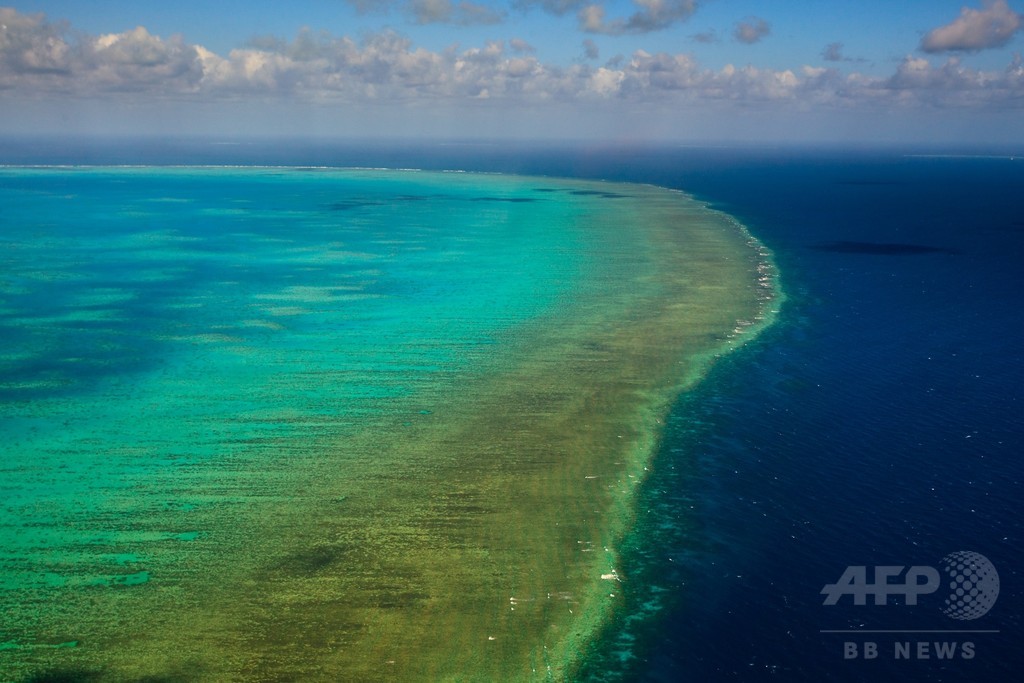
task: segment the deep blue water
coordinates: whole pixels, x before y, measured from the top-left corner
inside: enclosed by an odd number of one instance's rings
[[[910,156],[904,151],[564,148],[451,145],[211,144],[174,141],[119,146],[25,141],[0,145],[0,163],[237,163],[446,168],[592,177],[653,183],[687,190],[737,217],[776,253],[788,299],[779,324],[745,349],[722,361],[702,387],[679,400],[643,495],[636,529],[627,541],[624,572],[629,604],[590,656],[585,680],[670,681],[1010,681],[1024,664],[1020,646],[1024,593],[1021,588],[1022,403],[1024,326],[1019,298],[1024,292],[1024,158]],[[836,581],[848,565],[940,566],[942,557],[961,549],[983,553],[1000,572],[1000,595],[988,615],[958,622],[940,611],[945,585],[912,608],[895,595],[884,606],[823,605],[822,586]],[[941,659],[931,645],[928,659],[894,660],[894,642],[910,642],[915,656],[918,641],[956,643],[953,659]],[[999,633],[831,634],[822,629],[972,630]],[[844,659],[845,641],[878,643],[878,659]],[[971,659],[963,659],[965,640],[973,643]]]
[[[1024,660],[1018,645],[1024,602],[1020,584],[1022,446],[1021,389],[1024,371],[1019,297],[1024,293],[1024,160],[908,157],[895,154],[768,154],[753,156],[708,154],[701,169],[681,154],[677,172],[667,160],[652,180],[686,187],[735,215],[776,252],[790,300],[780,324],[752,347],[728,359],[703,388],[681,401],[648,488],[639,530],[631,540],[632,571],[646,584],[669,588],[677,597],[667,614],[637,631],[639,659],[624,668],[626,680],[665,681],[941,681],[1014,680]],[[974,621],[955,621],[939,611],[946,586],[911,608],[895,597],[885,606],[824,605],[819,591],[851,565],[939,565],[940,558],[959,549],[981,552],[998,569],[1001,593],[990,613]],[[974,658],[939,660],[931,644],[928,660],[894,660],[895,642],[974,642]],[[999,634],[821,634],[822,629],[959,629],[1000,630]],[[877,660],[843,660],[846,641],[877,643]],[[690,509],[699,521],[694,529],[677,530],[672,523]],[[615,667],[607,654],[595,659],[594,678],[621,678],[599,674]]]

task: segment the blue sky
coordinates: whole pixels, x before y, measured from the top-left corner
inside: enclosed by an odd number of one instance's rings
[[[608,140],[896,142],[905,141],[1024,143],[1024,19],[1015,0],[888,0],[788,0],[782,3],[747,0],[290,0],[286,3],[237,0],[44,0],[24,1],[0,9],[0,133],[62,132],[437,137],[578,137]]]

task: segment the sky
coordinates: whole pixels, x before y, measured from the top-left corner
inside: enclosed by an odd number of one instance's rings
[[[344,138],[504,138],[705,143],[754,142],[900,143],[917,142],[1024,145],[1024,0],[785,0],[307,0],[269,1],[247,0],[26,0],[0,9],[0,134],[135,134],[230,136],[326,136]]]

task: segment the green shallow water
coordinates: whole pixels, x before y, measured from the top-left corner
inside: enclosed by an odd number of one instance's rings
[[[632,501],[669,402],[723,353],[767,323],[777,302],[768,254],[736,223],[678,192],[643,186],[461,173],[295,169],[2,169],[3,232],[0,236],[0,427],[5,444],[0,470],[0,671],[6,681],[54,674],[108,680],[560,680],[570,675],[587,643],[622,600],[615,545],[630,522]]]

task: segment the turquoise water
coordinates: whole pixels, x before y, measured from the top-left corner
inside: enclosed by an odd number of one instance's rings
[[[300,430],[307,446],[383,416],[399,414],[409,425],[430,418],[441,386],[467,367],[487,362],[487,348],[502,344],[511,330],[555,307],[583,268],[564,219],[573,196],[485,176],[397,172],[260,169],[47,169],[3,169],[0,180],[3,229],[0,235],[0,431],[5,444],[0,478],[0,590],[147,582],[160,553],[197,540],[206,530],[189,525],[187,510],[249,496],[228,474],[254,467],[273,471],[292,455],[288,446]],[[195,475],[204,464],[220,472],[217,485]]]
[[[587,645],[620,606],[618,543],[634,516],[633,502],[673,397],[699,380],[710,364],[769,323],[777,306],[770,256],[738,223],[679,192],[649,186],[464,173],[273,167],[40,167],[0,169],[0,297],[0,436],[6,444],[0,472],[0,674],[18,679],[134,681],[162,677],[208,680],[541,680],[574,675]]]

